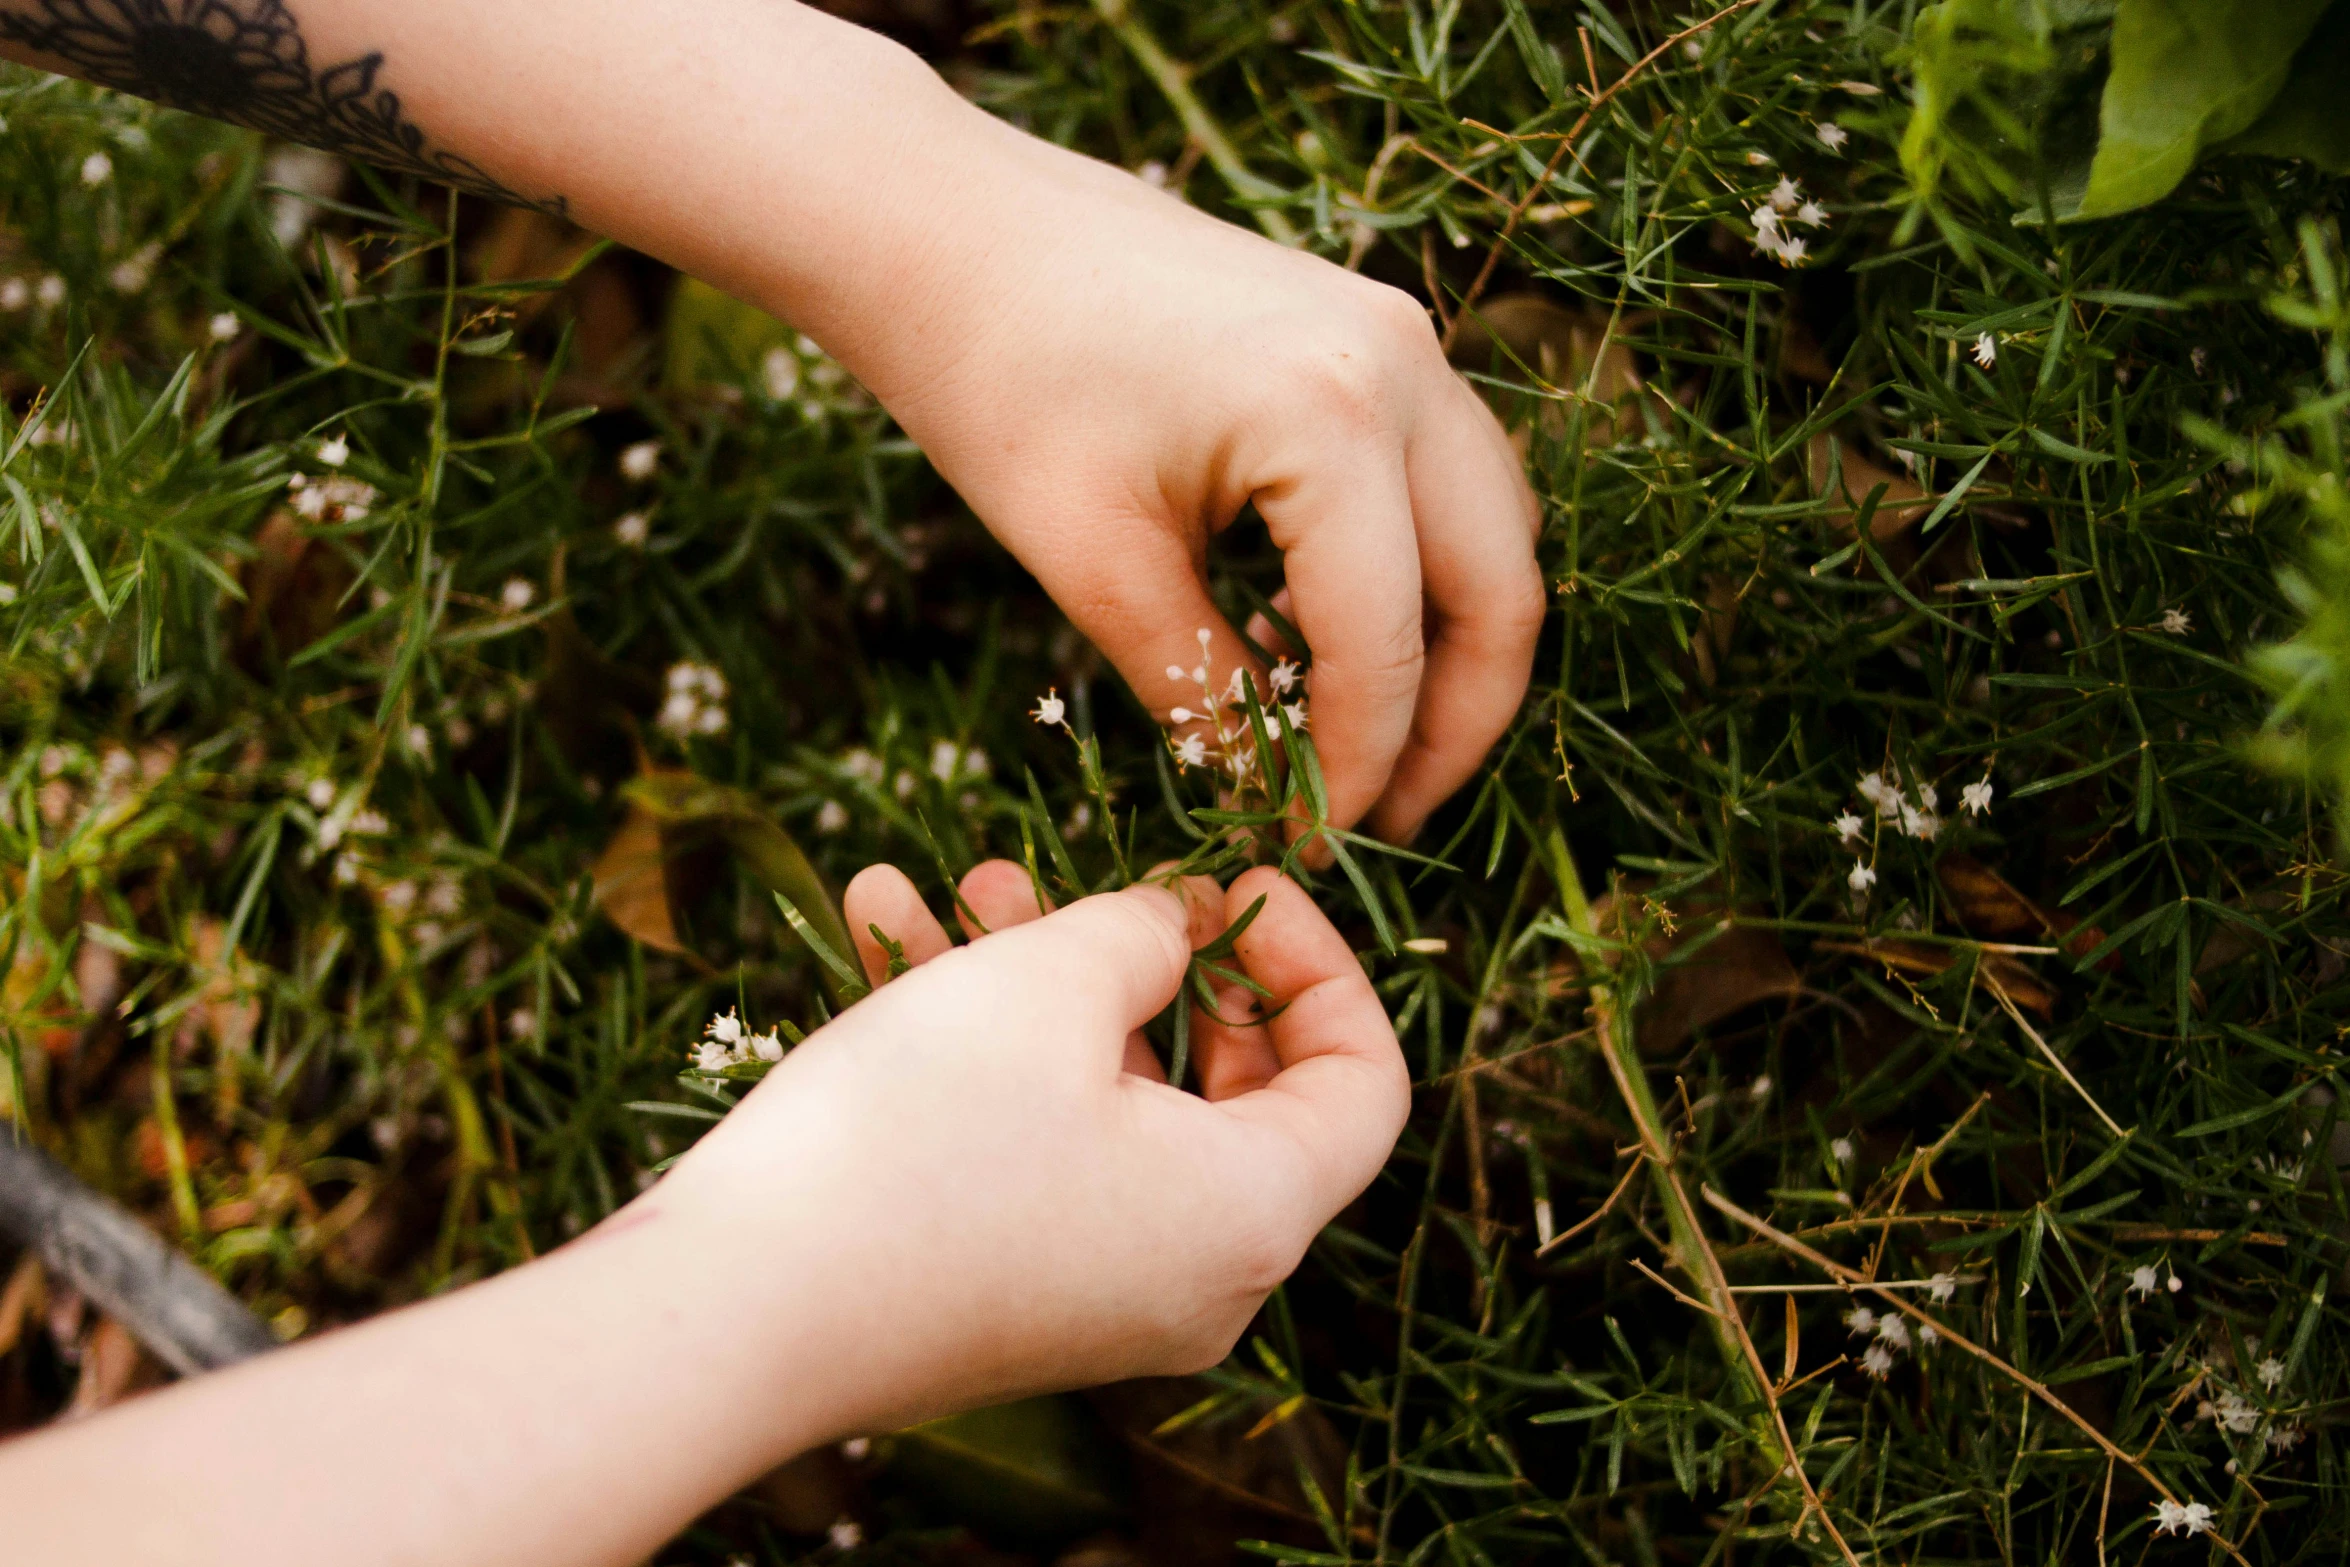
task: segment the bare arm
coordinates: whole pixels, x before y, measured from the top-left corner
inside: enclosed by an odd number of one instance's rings
[[[1163,720],[1197,693],[1200,629],[1218,671],[1250,661],[1206,592],[1207,540],[1253,503],[1286,556],[1290,616],[1312,647],[1312,717],[1335,823],[1406,838],[1469,775],[1518,711],[1546,601],[1532,548],[1539,512],[1501,429],[1445,364],[1423,310],[1403,294],[1205,216],[1117,170],[1035,140],[968,105],[906,50],[786,0],[0,0],[0,48],[128,90],[483,192],[554,208],[794,321],[856,373]]]
[[[898,932],[921,965],[803,1043],[648,1194],[579,1241],[499,1278],[0,1447],[0,1534],[7,1559],[56,1567],[316,1567],[614,1567],[642,1560],[695,1515],[787,1456],[824,1441],[1049,1388],[1200,1369],[1219,1361],[1322,1224],[1372,1178],[1402,1123],[1408,1075],[1376,994],[1345,943],[1296,886],[1260,868],[1233,884],[1106,893],[1042,918],[1025,872],[1000,860],[973,871],[962,893],[995,933],[957,952],[902,874],[871,870],[850,892],[851,919]],[[1195,1012],[1193,1028],[1206,1099],[1171,1089],[1131,1033],[1175,996],[1186,955],[1262,896],[1266,909],[1239,941],[1239,958],[1279,1009],[1268,1026],[1242,1029]],[[1234,986],[1221,1005],[1234,1018],[1248,997]]]

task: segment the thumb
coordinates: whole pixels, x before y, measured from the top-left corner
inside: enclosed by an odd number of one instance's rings
[[[1176,994],[1190,959],[1190,916],[1182,899],[1162,887],[1142,885],[1088,897],[1034,921],[994,935],[976,951],[992,948],[1049,980],[1079,1038],[1111,1037],[1122,1047],[1126,1036],[1161,1011]]]

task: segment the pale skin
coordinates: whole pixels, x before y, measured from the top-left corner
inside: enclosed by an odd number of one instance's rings
[[[402,1567],[585,1567],[640,1562],[695,1515],[785,1458],[823,1443],[1041,1390],[1201,1369],[1218,1362],[1325,1222],[1375,1176],[1408,1111],[1408,1074],[1380,1003],[1350,949],[1296,885],[1260,868],[1221,891],[1205,880],[1098,895],[1045,917],[1021,869],[993,861],[965,878],[962,896],[992,933],[958,949],[894,868],[868,869],[846,899],[853,926],[881,925],[919,965],[798,1047],[651,1190],[577,1242],[493,1280],[127,1403],[87,1421],[0,1446],[0,1508],[11,1558],[48,1564]],[[1172,1089],[1134,1031],[1175,996],[1188,954],[1262,897],[1268,901],[1236,951],[1278,1015],[1249,1025],[1245,989],[1193,1019],[1205,1096]]]
[[[629,1563],[774,1462],[827,1441],[1025,1392],[1214,1364],[1324,1223],[1372,1179],[1403,1123],[1409,1081],[1385,1014],[1353,954],[1300,890],[1270,873],[1103,895],[1043,917],[1023,873],[999,862],[972,873],[963,895],[993,934],[957,950],[902,875],[877,868],[849,889],[848,925],[889,931],[923,965],[810,1038],[652,1191],[581,1241],[497,1279],[0,1449],[0,1508],[11,1553],[54,1563]],[[1313,653],[1308,688],[1333,821],[1404,840],[1473,772],[1522,700],[1545,600],[1532,549],[1539,512],[1500,428],[1444,363],[1424,311],[1407,296],[1207,217],[1120,171],[1037,141],[968,105],[904,50],[787,0],[297,0],[163,0],[138,16],[282,20],[320,68],[373,54],[425,149],[463,159],[467,183],[564,203],[569,216],[754,301],[811,333],[871,390],[1160,717],[1191,700],[1202,627],[1217,671],[1252,661],[1206,592],[1207,540],[1253,503],[1286,556],[1286,609]],[[1261,1026],[1194,1019],[1203,1095],[1170,1089],[1133,1031],[1174,997],[1184,957],[1262,895],[1240,962],[1286,1008]],[[0,52],[284,130],[220,84],[128,76],[8,24],[56,20],[58,0],[0,0]],[[1217,1009],[1238,1021],[1255,999],[1239,991]]]
[[[1197,630],[1208,628],[1217,672],[1253,661],[1207,595],[1207,541],[1252,502],[1285,555],[1288,612],[1313,653],[1308,685],[1333,822],[1405,840],[1470,776],[1521,702],[1546,601],[1532,546],[1540,513],[1501,428],[1444,361],[1425,310],[1405,294],[1209,217],[1117,169],[1032,138],[967,103],[906,50],[789,0],[426,0],[155,0],[165,10],[287,16],[318,68],[380,52],[380,77],[429,148],[460,155],[487,178],[760,304],[811,333],[882,401],[971,505],[1162,719],[1198,691],[1167,671],[1198,665]],[[129,0],[0,0],[0,51],[105,77],[102,65],[8,42],[4,20]],[[221,93],[123,69],[117,83],[252,121]]]

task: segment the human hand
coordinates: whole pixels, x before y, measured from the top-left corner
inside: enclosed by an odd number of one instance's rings
[[[957,949],[901,872],[877,865],[852,883],[845,905],[869,973],[880,982],[886,964],[867,927],[879,926],[917,966],[800,1044],[656,1189],[661,1209],[723,1229],[745,1270],[746,1317],[806,1315],[811,1294],[837,1301],[847,1388],[828,1400],[845,1435],[1040,1390],[1200,1369],[1218,1362],[1324,1223],[1368,1184],[1393,1144],[1408,1107],[1408,1075],[1384,1011],[1350,949],[1301,889],[1266,868],[1244,873],[1227,892],[1198,877],[1176,892],[1137,886],[1042,916],[1024,870],[996,860],[965,878],[962,898],[993,932]],[[1266,905],[1236,945],[1238,964],[1271,994],[1269,1023],[1239,1027],[1256,998],[1237,986],[1218,1000],[1225,1023],[1195,1012],[1192,1037],[1205,1098],[1170,1088],[1136,1030],[1174,996],[1192,949],[1211,940],[1261,896]],[[791,1397],[821,1396],[799,1368]]]
[[[818,332],[901,421],[999,539],[1025,564],[1161,719],[1197,695],[1198,631],[1209,629],[1214,675],[1253,661],[1210,601],[1203,576],[1207,540],[1253,501],[1285,557],[1289,615],[1312,649],[1311,714],[1333,822],[1404,840],[1471,774],[1518,710],[1546,603],[1532,548],[1540,511],[1499,424],[1445,362],[1424,311],[1407,295],[1208,217],[1119,170],[1025,136],[975,111],[953,135],[934,136],[921,155],[952,162],[925,184],[924,240],[874,247],[892,258],[858,280],[874,297],[835,308]]]

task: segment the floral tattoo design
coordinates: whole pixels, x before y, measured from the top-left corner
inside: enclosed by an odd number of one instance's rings
[[[296,19],[279,0],[17,0],[0,10],[0,40],[54,59],[91,81],[178,108],[359,159],[390,171],[415,174],[499,201],[561,213],[562,197],[532,199],[517,193],[459,154],[433,145],[405,115],[398,95],[378,84],[385,57],[379,50],[323,69],[314,67]]]

